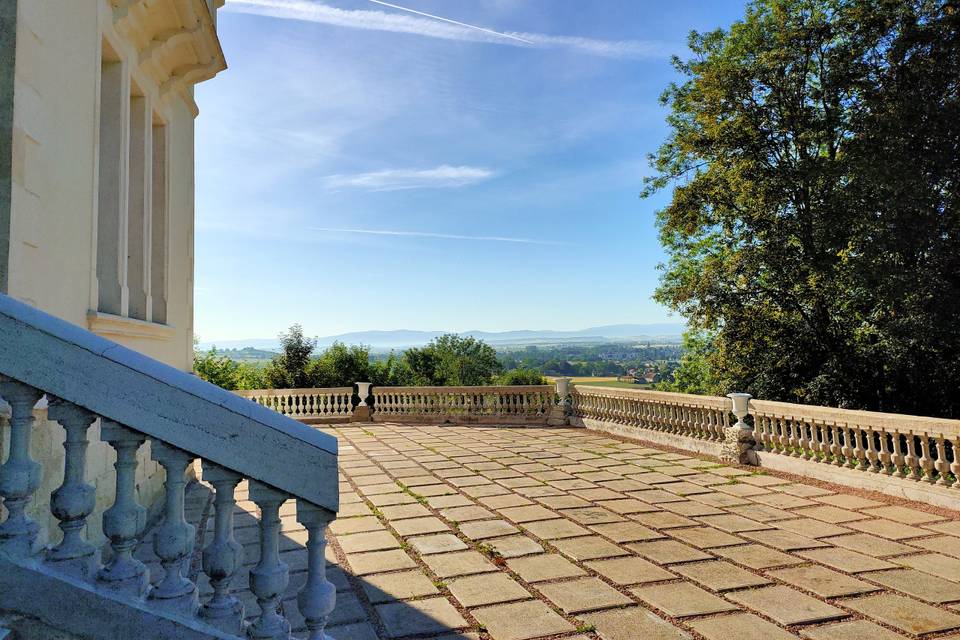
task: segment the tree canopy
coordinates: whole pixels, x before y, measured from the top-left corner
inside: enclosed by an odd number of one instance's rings
[[[661,99],[669,108],[669,136],[651,160],[656,174],[646,182],[645,196],[669,188],[671,200],[657,215],[661,239],[668,253],[656,299],[686,316],[694,331],[708,331],[711,338],[698,379],[708,381],[711,392],[746,391],[762,398],[931,415],[960,416],[960,217],[957,202],[960,167],[960,9],[947,0],[754,0],[743,18],[728,30],[690,34],[691,59],[673,61],[684,80],[669,86]]]

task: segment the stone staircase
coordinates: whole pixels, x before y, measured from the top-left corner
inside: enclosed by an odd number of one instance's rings
[[[6,516],[0,523],[0,613],[7,616],[4,626],[19,640],[35,637],[87,638],[97,640],[290,639],[292,628],[304,629],[312,640],[321,640],[334,605],[335,587],[326,579],[325,530],[338,510],[337,439],[0,294],[0,397],[9,408],[9,449],[0,471],[0,492]],[[47,418],[65,429],[62,485],[51,493],[50,509],[64,535],[53,543],[28,509],[44,473],[41,463],[30,458],[36,409],[41,398],[47,400]],[[88,429],[98,422],[100,438],[116,452],[114,503],[101,514],[95,514],[94,488],[86,480]],[[136,473],[139,450],[149,441],[150,457],[166,471],[158,523],[147,533],[147,510],[137,502]],[[87,520],[100,516],[108,544],[103,550],[86,539]],[[192,475],[201,475],[204,482],[188,484]],[[249,581],[237,579],[237,574],[249,574]],[[296,602],[286,598],[295,590]]]

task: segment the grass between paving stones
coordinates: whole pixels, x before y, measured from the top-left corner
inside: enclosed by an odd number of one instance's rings
[[[477,544],[473,541],[467,538],[458,532],[460,537],[468,546],[476,548],[482,552],[487,551],[484,555],[488,555],[488,558],[491,554],[491,551],[494,552],[496,551],[489,544],[485,543]],[[526,583],[507,568],[503,568],[503,570],[511,576],[515,580],[527,589],[531,594],[533,596],[537,597],[537,591],[532,587]],[[564,615],[562,611],[558,611],[557,607],[553,606],[550,602],[541,597],[539,598],[543,601],[555,611],[569,621],[571,621],[577,625],[582,626],[573,616],[568,616]],[[607,582],[602,576],[598,576],[592,571],[588,568],[582,566],[582,563],[569,559],[576,565],[580,566],[580,568],[585,570],[588,576],[598,577],[605,582]],[[835,601],[828,599],[824,599],[817,596],[811,593],[810,595],[820,600],[842,607],[842,601]],[[557,552],[550,544],[545,541],[539,541],[547,550],[549,552]],[[387,474],[391,477],[394,475],[388,470],[383,467],[372,460],[372,462]],[[759,575],[769,578],[760,571],[753,570],[748,567],[742,567],[746,570]],[[880,500],[878,501],[888,504],[892,502],[887,496],[880,496]],[[853,613],[847,618],[845,620],[853,619],[857,619],[861,617],[859,614]],[[725,466],[729,466],[736,467],[736,465],[712,465],[707,468],[720,468]],[[681,628],[686,628],[686,626],[678,621],[672,620],[675,625]],[[822,484],[820,483],[812,483],[806,478],[798,479],[806,484]],[[427,507],[428,509],[443,519],[437,512],[437,510],[430,508],[428,504]],[[844,493],[851,493],[848,488],[838,488]],[[532,535],[527,530],[526,536],[535,540],[536,540],[536,537]],[[599,457],[609,457],[598,453],[599,452],[593,452],[592,455],[596,455]],[[755,472],[755,468],[746,467],[745,470],[749,470],[752,474]],[[869,577],[869,574],[860,574],[858,577],[860,578]],[[610,585],[623,592],[627,590],[621,589],[616,585]],[[669,616],[664,615],[664,612],[659,612],[663,617],[670,620]],[[931,531],[931,536],[941,535],[942,534],[936,533]],[[624,441],[631,443],[634,441],[624,438]],[[698,456],[691,456],[685,453],[683,455],[693,458],[695,458]],[[558,515],[562,516],[562,512],[557,514],[557,510],[551,510]],[[907,502],[911,507],[917,507],[914,504]],[[810,628],[812,625],[804,625],[803,628]],[[789,476],[789,474],[783,474],[789,477],[785,478],[786,479],[794,479]],[[922,549],[918,549],[917,552],[927,552]],[[454,487],[458,494],[463,495],[462,493]],[[692,620],[697,618],[687,618],[684,620]],[[414,558],[414,561],[420,563],[418,562],[419,558]],[[442,455],[444,454],[437,453],[435,449],[434,452],[438,455]],[[457,606],[456,600],[454,599],[454,606]],[[766,617],[761,614],[760,615],[761,619]],[[663,447],[657,447],[658,449],[663,450]],[[951,611],[947,608],[944,608],[945,611]],[[653,586],[653,584],[647,584],[646,586]],[[590,450],[584,449],[585,452],[589,452]],[[358,447],[357,447],[358,451],[363,451]],[[483,472],[477,472],[481,475],[483,475]],[[402,483],[398,482],[398,485],[402,486]],[[367,458],[366,454],[363,454],[365,458]],[[358,492],[358,495],[362,495],[362,493]],[[774,585],[778,582],[774,580]],[[581,579],[586,576],[580,576]],[[779,476],[781,474],[773,474]],[[796,589],[797,587],[790,585]],[[803,588],[798,590],[803,591]],[[938,513],[937,515],[943,515]],[[752,589],[746,589],[751,591]],[[630,595],[628,592],[626,595]],[[694,635],[698,637],[696,633]],[[569,445],[563,445],[566,446],[571,446]],[[609,446],[614,446],[612,445],[606,445]],[[441,482],[443,480],[438,480]],[[670,536],[667,534],[668,538]],[[719,595],[722,597],[722,594]],[[488,458],[492,460],[494,459]],[[363,499],[365,500],[365,496]],[[690,581],[691,583],[694,581]]]

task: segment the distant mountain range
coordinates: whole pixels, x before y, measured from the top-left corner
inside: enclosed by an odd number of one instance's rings
[[[599,326],[575,331],[535,330],[522,330],[499,332],[475,331],[458,332],[458,335],[475,337],[495,346],[541,345],[574,343],[657,341],[677,342],[686,325],[678,323],[655,323],[651,324],[626,324]],[[363,344],[375,349],[400,349],[424,345],[447,331],[376,330],[372,331],[353,332],[317,338],[318,347],[324,348],[337,341],[349,344]],[[244,340],[229,340],[201,343],[198,348],[205,350],[214,345],[222,349],[236,349],[248,347],[267,350],[277,350],[280,343],[277,338],[253,338]]]

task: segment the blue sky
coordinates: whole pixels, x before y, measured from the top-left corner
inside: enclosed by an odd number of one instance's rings
[[[201,112],[197,124],[196,334],[204,341],[272,337],[296,321],[312,336],[373,329],[472,330],[577,329],[595,325],[676,320],[651,300],[662,256],[653,215],[668,195],[641,201],[642,178],[650,172],[645,158],[667,135],[658,95],[674,76],[668,56],[686,53],[686,33],[728,25],[743,14],[744,2],[720,0],[396,0],[391,6],[370,0],[230,0],[219,16],[219,33],[230,69],[196,89]]]

